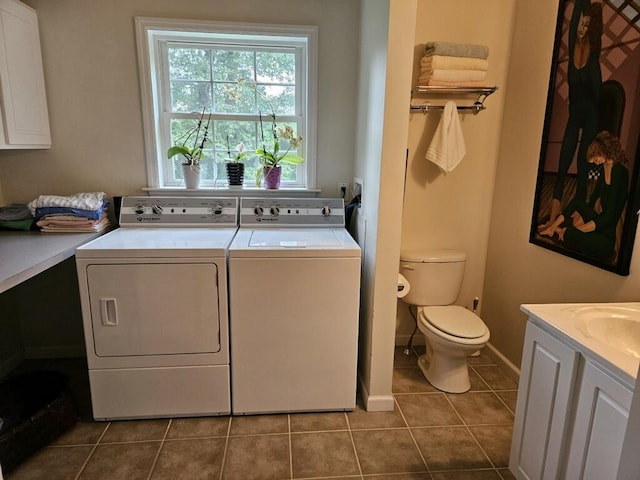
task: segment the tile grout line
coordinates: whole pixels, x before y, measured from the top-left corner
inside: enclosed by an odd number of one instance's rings
[[[348,414],[344,412],[345,419],[347,424],[347,427],[353,450],[355,455],[356,461],[358,467],[359,473],[361,479],[364,479],[364,477],[359,457],[353,436],[353,434]]]
[[[149,473],[146,480],[150,480],[152,476],[162,450],[164,445],[165,440],[171,427],[173,420],[174,419],[170,418],[166,428],[163,436],[160,442],[160,445],[152,463]]]
[[[464,427],[485,456],[491,466],[492,469],[500,476],[494,464],[486,452],[482,447],[477,439],[473,434],[469,426],[462,416],[455,407],[453,403],[447,395],[444,395],[447,399],[451,406],[459,417]]]
[[[451,406],[459,417],[468,433],[469,433],[476,444],[480,449],[485,456],[494,471],[500,476],[498,471],[493,462],[487,453],[471,430],[469,426],[462,416],[455,407],[455,405],[451,401],[447,395],[444,395],[447,399]],[[497,397],[498,397],[495,392],[491,392]],[[492,424],[486,424],[489,425],[494,425]]]
[[[431,472],[427,462],[414,436],[411,428],[408,423],[400,406],[396,399],[395,395],[393,395],[394,403],[397,407],[400,414],[404,422],[414,444],[422,460],[428,475],[431,476]]]
[[[291,414],[287,414],[288,436],[289,458],[289,467],[290,479],[294,479],[293,472],[293,460],[292,443],[291,420]]]
[[[105,435],[107,431],[111,425],[111,422],[109,422],[98,439],[93,446],[93,447],[91,451],[83,463],[78,472],[74,480],[78,480],[81,475],[86,467],[86,466],[100,443],[100,442]]]
[[[223,476],[226,459],[229,441],[230,436],[231,426],[233,416],[231,415],[230,415],[228,420],[227,431],[225,438],[225,444],[223,452],[223,458],[222,458],[220,471],[219,480],[222,480]]]

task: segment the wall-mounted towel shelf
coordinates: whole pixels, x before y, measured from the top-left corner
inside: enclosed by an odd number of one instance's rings
[[[497,86],[485,87],[455,87],[433,86],[417,86],[414,91],[414,99],[422,96],[426,96],[447,95],[445,96],[475,94],[476,98],[474,103],[470,105],[457,105],[458,111],[471,111],[474,115],[485,109],[484,102],[487,97],[495,92],[498,88]],[[426,115],[429,110],[440,110],[444,109],[444,105],[432,105],[428,100],[419,105],[410,103],[410,112],[419,111]]]

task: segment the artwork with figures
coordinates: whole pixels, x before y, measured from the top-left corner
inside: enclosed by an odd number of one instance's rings
[[[621,275],[628,275],[640,204],[638,169],[640,161],[640,2],[636,0],[606,0],[595,2],[588,0],[561,0],[559,10],[532,220],[529,242]]]

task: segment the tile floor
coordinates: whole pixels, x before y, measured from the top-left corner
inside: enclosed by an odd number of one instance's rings
[[[415,347],[410,356],[404,356],[400,347],[396,351],[393,385],[395,408],[393,412],[367,412],[359,408],[349,413],[322,413],[108,422],[91,422],[86,366],[74,361],[53,361],[47,366],[67,371],[72,379],[72,385],[82,420],[75,427],[29,459],[8,476],[6,480],[159,480],[163,479],[268,480],[294,479],[439,480],[505,480],[514,478],[507,469],[517,386],[486,354],[469,358],[472,389],[465,394],[443,394],[429,385],[416,365],[417,355],[424,352],[424,347]]]

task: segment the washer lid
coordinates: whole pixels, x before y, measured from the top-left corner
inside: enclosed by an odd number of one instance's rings
[[[436,328],[450,335],[462,338],[478,338],[486,334],[487,328],[483,321],[477,315],[463,307],[455,305],[448,306],[429,306],[423,308],[423,319]]]
[[[263,230],[256,229],[252,232],[248,247],[304,248],[310,247],[321,248],[337,248],[342,246],[342,242],[338,237],[333,229],[291,229],[277,228],[279,229]]]
[[[461,262],[466,260],[466,253],[458,250],[442,249],[408,249],[406,250],[402,250],[400,254],[400,260],[408,262],[438,263]]]

